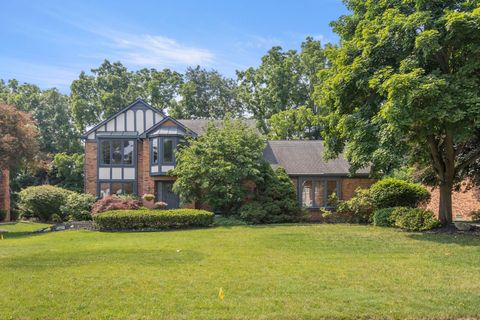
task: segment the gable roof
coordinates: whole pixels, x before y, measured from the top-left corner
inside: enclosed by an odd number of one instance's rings
[[[211,121],[217,127],[221,127],[223,120],[219,120],[197,119],[178,119],[177,121],[181,123],[186,127],[198,135],[202,135],[205,132],[208,125]],[[256,121],[252,119],[242,119],[242,122],[246,124],[249,127],[253,129],[257,129],[256,126]]]
[[[154,132],[164,124],[165,122],[170,121],[174,122],[176,124],[181,128],[187,133],[192,132],[196,134],[195,132],[176,119],[169,116],[165,116],[163,119],[140,135],[141,138],[146,138],[150,133]]]
[[[347,160],[341,155],[335,159],[327,161],[323,160],[324,148],[323,142],[318,140],[291,140],[287,141],[283,140],[275,141],[270,140],[266,142],[267,144],[263,154],[264,159],[275,169],[283,166],[289,175],[319,175],[342,176],[348,176],[350,166]],[[356,172],[355,176],[368,176],[370,172],[370,167],[361,169]]]
[[[108,118],[104,120],[90,129],[82,135],[82,138],[87,138],[89,134],[93,133],[94,132],[99,128],[122,113],[127,111],[137,105],[140,104],[146,107],[154,112],[161,114],[164,117],[166,117],[165,113],[161,110],[154,108],[141,98],[139,97],[133,102]]]

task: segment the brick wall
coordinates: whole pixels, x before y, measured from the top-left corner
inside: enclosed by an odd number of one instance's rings
[[[84,185],[85,193],[89,193],[96,196],[97,171],[97,142],[85,142],[85,152],[84,175]]]
[[[341,179],[341,200],[349,200],[353,196],[356,189],[360,187],[361,188],[369,188],[372,184],[376,182],[377,181],[373,179],[363,178],[345,178]]]
[[[7,212],[7,214],[5,218],[5,221],[10,221],[10,194],[9,175],[9,171],[7,170],[0,170],[0,209],[8,211]]]
[[[149,166],[150,166],[149,159],[149,146],[148,139],[138,142],[137,173],[137,191],[139,196],[149,193],[150,194],[154,194],[155,190],[155,184],[153,179],[150,175]]]

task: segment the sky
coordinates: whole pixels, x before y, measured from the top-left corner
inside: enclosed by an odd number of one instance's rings
[[[18,0],[12,1],[2,0],[0,15],[2,23],[0,30],[0,79],[12,79],[35,84],[44,89],[56,86],[61,92],[68,94],[71,82],[76,79],[82,70],[87,72],[99,66],[103,60],[120,61],[132,71],[143,68],[172,69],[183,73],[188,66],[199,65],[208,69],[215,69],[227,76],[234,77],[235,71],[258,66],[263,55],[273,46],[278,45],[285,49],[299,49],[301,42],[309,35],[323,42],[339,42],[328,23],[349,12],[340,0],[256,1],[245,0],[203,1],[147,1],[53,0],[36,1]]]

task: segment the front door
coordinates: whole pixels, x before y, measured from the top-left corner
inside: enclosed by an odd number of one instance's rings
[[[157,201],[162,201],[166,203],[167,203],[167,209],[174,209],[179,207],[179,199],[178,195],[173,192],[173,181],[158,181],[157,184]]]

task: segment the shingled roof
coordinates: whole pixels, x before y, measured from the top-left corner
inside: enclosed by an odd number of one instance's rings
[[[264,159],[275,169],[280,166],[284,168],[289,175],[318,175],[341,176],[349,175],[349,165],[347,161],[343,156],[339,156],[337,159],[326,161],[323,159],[324,147],[323,142],[318,140],[305,140],[273,141],[269,140],[263,154]],[[365,168],[357,171],[356,176],[368,176],[371,168]]]

